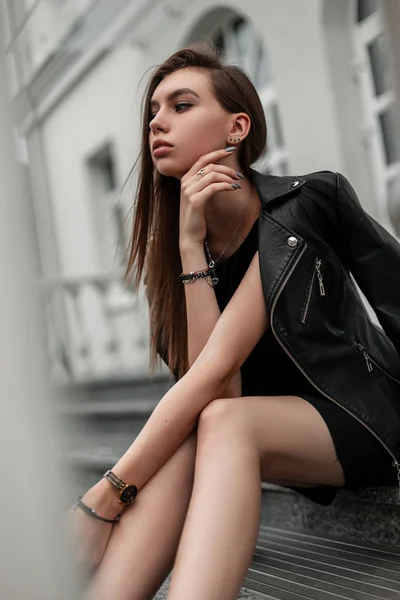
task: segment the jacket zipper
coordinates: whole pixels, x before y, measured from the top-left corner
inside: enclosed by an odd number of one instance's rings
[[[399,380],[389,373],[374,359],[370,356],[362,344],[355,340],[352,341],[356,347],[362,355],[366,363],[367,369],[370,374],[373,370],[373,364],[382,372],[388,377],[400,385],[400,380]]]
[[[304,371],[292,355],[282,343],[278,337],[274,328],[273,317],[275,308],[278,300],[283,290],[304,253],[307,247],[306,243],[301,252],[277,291],[275,298],[272,304],[270,320],[271,328],[275,338],[283,349],[306,378],[320,393],[344,410],[354,418],[355,418],[381,443],[393,459],[392,465],[397,471],[397,475],[399,490],[399,500],[400,498],[400,464],[392,452],[373,430],[372,430],[355,415],[335,400],[316,385]]]
[[[301,322],[304,324],[306,323],[311,303],[314,287],[316,276],[318,279],[320,293],[320,296],[325,296],[325,290],[323,282],[323,277],[320,269],[321,265],[321,261],[317,256],[315,263],[313,274],[310,287],[306,304]]]

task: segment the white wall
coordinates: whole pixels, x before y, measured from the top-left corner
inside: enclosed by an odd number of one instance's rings
[[[355,60],[352,30],[356,13],[355,0],[325,0],[321,5],[321,21],[325,33],[327,56],[327,73],[330,78],[330,92],[334,103],[335,121],[337,128],[343,165],[343,173],[350,179],[352,184],[357,191],[364,206],[373,216],[378,217],[378,208],[374,196],[374,184],[370,167],[367,147],[362,142],[363,129],[361,103],[358,87],[354,75]]]
[[[135,122],[138,117],[138,106],[135,99],[136,82],[142,74],[142,64],[137,50],[126,46],[116,49],[90,71],[67,95],[43,124],[43,138],[47,164],[51,197],[53,202],[62,274],[69,275],[83,274],[101,270],[94,226],[93,209],[88,174],[85,168],[85,160],[107,140],[115,142],[118,185],[122,184],[132,164],[137,148],[138,139]]]
[[[127,45],[117,48],[104,58],[74,86],[43,123],[43,143],[59,253],[60,275],[69,276],[82,276],[100,273],[104,270],[103,255],[96,229],[95,205],[85,160],[108,141],[114,142],[115,153],[117,188],[121,187],[136,157],[139,139],[137,134],[139,106],[136,90],[137,82],[142,73],[142,61],[139,51]],[[121,297],[118,290],[103,304],[97,287],[85,286],[79,297],[83,310],[83,334],[78,325],[75,313],[70,302],[66,303],[73,367],[77,376],[112,372],[121,368],[128,372],[145,372],[148,364],[148,348],[141,343],[147,323],[146,310],[142,303],[135,308],[126,306],[127,298]],[[108,351],[108,345],[115,331],[120,349],[115,353]],[[82,357],[79,350],[84,340],[89,341],[89,358]],[[126,196],[127,211],[132,202],[132,197]]]

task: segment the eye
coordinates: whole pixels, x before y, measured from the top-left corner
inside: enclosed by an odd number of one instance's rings
[[[192,106],[192,104],[184,102],[182,102],[175,105],[175,110],[179,108],[183,107],[187,109],[187,108]],[[182,112],[180,110],[176,112]]]
[[[179,103],[175,104],[174,108],[176,112],[182,112],[182,110],[177,110],[183,108],[181,109],[186,110],[192,106],[194,106],[190,103],[184,102]],[[157,113],[151,113],[148,120],[149,124],[150,124],[152,120],[156,117]]]

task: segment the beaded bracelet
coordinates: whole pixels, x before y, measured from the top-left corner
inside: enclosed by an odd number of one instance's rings
[[[186,274],[182,273],[178,276],[179,280],[183,282],[184,283],[190,283],[199,279],[210,277],[211,277],[212,273],[213,272],[211,268],[207,268],[207,269],[199,271],[194,272],[190,272]]]
[[[214,287],[213,278],[212,280],[211,276],[206,276],[208,277],[203,278],[210,287]],[[185,280],[181,282],[185,285],[196,283],[194,282],[199,281],[201,280],[199,279],[194,279],[192,280]]]

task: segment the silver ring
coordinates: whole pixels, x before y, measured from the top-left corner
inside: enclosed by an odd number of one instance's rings
[[[197,175],[201,175],[203,178],[206,174],[204,170],[204,168],[200,169],[196,174]]]

